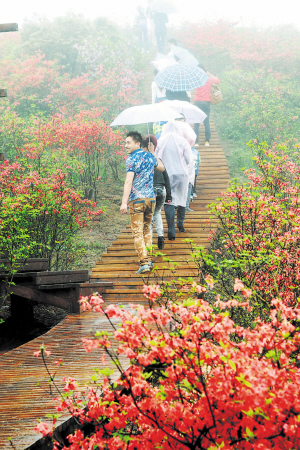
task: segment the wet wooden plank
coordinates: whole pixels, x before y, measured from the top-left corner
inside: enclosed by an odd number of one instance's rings
[[[18,24],[16,23],[7,23],[5,24],[0,24],[0,32],[11,32],[18,31]]]
[[[46,272],[42,272],[37,274],[34,280],[34,284],[38,285],[43,284],[53,284],[64,283],[79,282],[81,283],[87,281],[89,277],[88,274],[88,270],[73,270],[75,271]]]

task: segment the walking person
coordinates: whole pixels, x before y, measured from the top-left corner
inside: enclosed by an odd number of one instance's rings
[[[155,27],[155,34],[157,43],[158,51],[159,53],[164,54],[165,41],[167,33],[167,30],[166,25],[168,22],[168,15],[165,13],[154,11],[152,11],[151,19],[153,20]]]
[[[192,151],[194,145],[196,141],[196,135],[194,131],[190,125],[185,121],[185,117],[176,120],[177,126],[179,129],[180,135],[186,139],[190,145]],[[195,172],[193,152],[190,152],[190,162],[187,167],[189,176],[188,192],[187,197],[186,203],[186,207],[185,212],[191,212],[195,211],[190,208],[190,203],[192,191],[194,185],[195,179]]]
[[[151,229],[150,230],[155,204],[155,195],[153,185],[154,168],[161,172],[165,170],[163,163],[155,156],[153,148],[146,152],[141,149],[142,137],[138,132],[133,131],[128,133],[125,142],[125,148],[129,156],[126,160],[126,178],[124,186],[124,191],[120,210],[122,214],[127,213],[127,204],[129,199],[131,227],[132,229],[135,247],[139,257],[140,267],[136,273],[139,274],[149,272],[153,264],[149,250],[152,244]]]
[[[142,51],[144,51],[144,44],[145,42],[146,51],[149,52],[149,51],[148,28],[146,15],[145,15],[141,6],[137,6],[137,14],[135,22],[135,24],[138,30],[139,45]]]
[[[205,135],[205,146],[209,146],[211,135],[209,119],[210,114],[211,100],[211,87],[212,83],[219,84],[220,82],[219,78],[212,75],[203,67],[200,67],[205,71],[209,77],[205,85],[196,89],[195,92],[194,104],[202,110],[207,116],[204,121]],[[199,124],[194,124],[194,129],[197,136],[197,144],[199,144]]]
[[[168,173],[171,187],[172,202],[164,206],[168,227],[168,240],[174,240],[176,236],[175,229],[175,207],[177,207],[177,225],[179,232],[185,232],[184,225],[186,200],[187,198],[189,178],[188,167],[192,157],[191,154],[191,148],[187,140],[180,135],[180,131],[177,122],[171,120],[164,127],[161,137],[158,141],[156,152],[157,157],[161,159]]]
[[[152,225],[154,224],[156,229],[158,241],[158,249],[160,250],[164,249],[164,234],[162,218],[161,214],[161,210],[165,202],[169,204],[172,200],[171,189],[169,177],[167,171],[160,172],[155,167],[154,174],[153,183],[156,201],[156,205],[154,211]],[[143,150],[147,151],[151,149],[155,151],[157,144],[157,138],[153,135],[143,138],[143,142],[142,146]]]

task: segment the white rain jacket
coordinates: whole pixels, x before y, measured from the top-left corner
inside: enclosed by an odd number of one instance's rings
[[[185,207],[186,205],[188,191],[189,175],[188,167],[192,160],[193,161],[191,148],[187,140],[180,135],[180,131],[177,122],[171,119],[164,127],[160,138],[157,145],[156,152],[157,157],[161,159],[164,164],[170,179],[172,198],[172,204],[176,206],[181,206]]]
[[[196,134],[192,128],[188,123],[179,121],[176,121],[177,124],[181,135],[183,137],[187,140],[191,147],[193,147],[195,143],[197,138]],[[192,150],[190,150],[189,155],[191,161],[189,165],[188,164],[189,182],[193,185],[194,185],[195,175],[195,170],[194,165],[192,162],[193,158],[193,154]]]

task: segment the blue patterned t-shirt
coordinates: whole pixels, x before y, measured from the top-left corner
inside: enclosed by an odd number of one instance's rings
[[[155,194],[153,188],[153,183],[154,169],[158,164],[157,160],[154,155],[141,149],[137,149],[129,155],[126,161],[126,172],[133,172],[135,173],[130,194],[129,201],[132,201],[141,198],[155,198]]]

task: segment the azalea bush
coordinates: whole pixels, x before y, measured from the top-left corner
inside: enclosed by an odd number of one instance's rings
[[[28,129],[29,122],[23,118],[10,108],[2,105],[0,108],[0,151],[5,154],[5,158],[14,161],[18,148],[23,146],[29,137],[31,133]]]
[[[267,142],[270,146],[275,142],[288,142],[292,145],[298,142],[298,137],[300,110],[300,92],[294,81],[287,76],[270,71],[260,70],[249,72],[238,70],[228,72],[222,81],[222,90],[225,96],[225,100],[215,112],[217,122],[224,137],[239,142],[245,142],[251,139],[255,139],[259,142]]]
[[[51,176],[52,171],[60,169],[69,175],[66,181],[70,186],[83,192],[84,198],[92,198],[97,201],[99,194],[101,182],[106,182],[111,178],[115,182],[119,180],[119,171],[124,162],[125,156],[123,148],[123,133],[115,132],[103,119],[103,109],[94,109],[90,111],[82,111],[71,118],[60,114],[55,115],[48,120],[36,118],[30,130],[30,136],[25,144],[16,150],[16,157],[25,164],[28,170],[34,170],[42,176]]]
[[[113,67],[106,67],[102,64],[98,66],[97,70],[73,77],[68,74],[60,74],[56,63],[45,59],[44,55],[37,53],[36,55],[16,60],[9,60],[2,64],[0,70],[0,83],[9,90],[9,95],[3,103],[23,117],[42,114],[51,115],[58,112],[64,114],[73,115],[83,109],[91,109],[99,106],[105,108],[107,120],[111,119],[127,106],[141,103],[143,99],[140,89],[140,82],[144,76],[143,72],[133,71],[128,71],[126,65],[115,61]]]
[[[7,160],[0,167],[0,254],[8,260],[7,271],[12,274],[19,270],[18,259],[25,260],[29,257],[37,257],[48,258],[50,268],[60,269],[62,265],[66,268],[66,254],[71,247],[77,231],[96,215],[102,214],[102,210],[96,209],[96,204],[88,200],[83,200],[79,194],[67,185],[67,175],[60,170],[53,171],[52,175],[46,178],[42,177],[36,172],[28,173],[26,169],[18,163],[9,164]]]
[[[195,283],[186,294],[187,299],[167,300],[164,306],[153,308],[153,303],[163,295],[158,286],[144,286],[144,295],[149,299],[150,309],[138,305],[131,311],[112,305],[108,306],[105,311],[108,320],[117,319],[120,323],[112,341],[106,332],[98,331],[92,339],[82,339],[87,352],[102,350],[114,361],[120,376],[117,382],[111,380],[111,372],[97,370],[90,385],[83,391],[74,378],[65,377],[58,412],[71,412],[82,426],[64,442],[55,432],[53,449],[69,448],[130,449],[144,448],[151,449],[246,449],[273,448],[294,449],[300,445],[300,404],[298,400],[300,385],[300,370],[295,362],[294,353],[299,347],[299,330],[292,322],[299,319],[299,310],[287,306],[279,299],[273,299],[270,323],[257,322],[253,330],[237,326],[229,317],[227,308],[251,309],[246,297],[242,295],[243,285],[239,279],[234,286],[239,294],[237,300],[224,302],[218,296],[212,305],[198,297],[214,286],[209,276],[205,285]],[[94,295],[90,299],[84,298],[80,301],[85,309],[93,308],[101,314],[103,299]],[[41,421],[34,429],[44,435],[52,435],[57,419],[55,414],[52,425]],[[123,370],[118,355],[124,355],[130,362],[130,369]],[[42,352],[44,360],[51,352],[42,348],[34,353],[38,358]],[[50,383],[57,385],[54,375],[50,375]],[[84,434],[84,424],[88,424],[88,435]],[[107,363],[102,355],[102,363]]]
[[[188,48],[193,52],[200,62],[206,65],[212,73],[214,71],[221,75],[234,68],[250,72],[254,70],[262,68],[271,69],[280,73],[297,75],[299,67],[299,32],[296,28],[283,26],[258,29],[254,27],[244,27],[240,22],[229,21],[220,19],[215,22],[211,22],[204,20],[197,23],[190,24],[184,24],[176,30],[175,34],[182,45]]]
[[[212,248],[208,251],[191,243],[193,250],[193,259],[199,267],[200,281],[207,272],[216,280],[218,293],[229,300],[234,293],[232,288],[235,279],[241,279],[247,289],[251,290],[252,294],[250,303],[253,308],[251,313],[238,318],[239,323],[249,326],[259,317],[268,320],[273,299],[278,298],[288,306],[296,307],[300,298],[299,283],[299,244],[300,240],[299,227],[299,184],[300,168],[279,148],[270,148],[266,145],[254,145],[256,154],[255,160],[258,170],[251,169],[244,171],[249,181],[243,184],[233,181],[230,188],[215,202],[211,205],[211,211],[219,222],[219,229],[213,232],[211,238]],[[233,308],[231,318],[236,313]]]
[[[60,80],[57,64],[53,61],[46,60],[43,54],[38,53],[33,56],[27,57],[21,57],[17,59],[8,59],[2,62],[0,69],[0,77],[1,83],[8,91],[8,96],[2,103],[23,117],[28,117],[32,114],[36,115],[42,112],[49,114],[53,111],[51,103],[44,101],[49,96],[55,86],[59,86]]]

